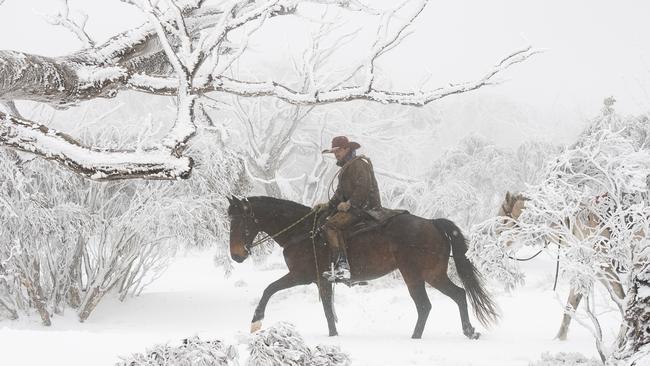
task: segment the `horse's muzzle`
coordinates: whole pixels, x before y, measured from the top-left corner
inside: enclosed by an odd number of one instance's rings
[[[238,263],[241,263],[249,256],[247,255],[231,254],[231,258]]]

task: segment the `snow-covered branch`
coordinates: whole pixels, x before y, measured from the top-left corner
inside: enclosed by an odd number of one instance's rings
[[[198,102],[207,92],[219,92],[242,97],[268,96],[282,100],[295,106],[312,106],[344,101],[361,100],[416,106],[421,106],[450,95],[467,92],[495,83],[495,76],[539,52],[529,47],[513,53],[491,68],[479,79],[429,90],[395,91],[377,87],[374,82],[377,76],[375,65],[379,57],[394,49],[408,33],[410,28],[427,4],[428,0],[406,1],[390,11],[377,11],[359,1],[341,0],[240,0],[213,7],[207,6],[204,1],[150,0],[121,0],[140,8],[149,21],[139,27],[114,36],[101,45],[96,45],[85,31],[85,17],[78,23],[71,19],[67,0],[62,0],[63,7],[59,15],[51,19],[53,23],[67,27],[89,47],[76,53],[59,57],[47,57],[11,51],[0,51],[0,102],[27,100],[45,103],[59,107],[72,106],[91,99],[114,97],[121,90],[132,90],[154,94],[176,96],[177,113],[169,131],[160,141],[161,149],[146,151],[114,151],[98,147],[85,147],[61,133],[54,132],[37,123],[30,129],[13,111],[2,117],[2,123],[9,134],[0,141],[7,145],[53,159],[86,176],[98,179],[111,179],[141,177],[170,179],[189,176],[192,165],[190,160],[181,158],[188,143],[197,132],[195,108]],[[247,48],[248,37],[263,27],[269,18],[295,15],[300,5],[309,1],[325,8],[334,7],[380,19],[379,34],[363,64],[335,82],[317,82],[312,73],[332,51],[333,47],[325,50],[320,58],[318,50],[311,50],[310,70],[306,70],[307,81],[295,90],[288,82],[266,77],[263,81],[232,78],[231,67]],[[338,44],[348,42],[357,32],[351,32],[339,38]],[[284,159],[290,150],[276,149],[272,153]],[[289,142],[294,126],[280,141]],[[361,83],[352,82],[358,72],[363,73]],[[301,118],[294,118],[295,126]]]
[[[451,95],[463,93],[478,89],[484,86],[495,84],[494,77],[503,72],[513,65],[524,61],[541,51],[528,47],[522,50],[515,52],[490,69],[479,79],[429,90],[408,92],[393,91],[373,87],[369,88],[365,85],[347,86],[324,90],[311,90],[307,92],[302,92],[276,81],[246,81],[224,76],[213,77],[203,83],[199,82],[195,92],[204,93],[214,91],[225,92],[231,94],[248,97],[273,96],[291,104],[302,105],[318,105],[356,100],[363,100],[379,102],[385,104],[398,104],[414,106],[422,106]],[[173,95],[177,92],[173,79],[161,78],[140,78],[131,85],[141,91],[150,91],[158,94]]]
[[[187,178],[190,173],[193,164],[190,158],[173,156],[169,150],[163,148],[147,150],[102,150],[97,148],[85,146],[66,134],[49,128],[40,124],[8,115],[0,111],[0,142],[15,149],[36,154],[46,159],[54,160],[69,168],[80,175],[96,180],[111,180],[129,178],[172,179]]]
[[[71,18],[68,0],[60,0],[61,4],[61,9],[59,13],[53,16],[46,16],[46,20],[53,25],[59,25],[69,30],[83,43],[85,47],[95,47],[95,42],[88,34],[85,28],[88,18],[88,17],[85,13],[81,13],[81,20],[78,22]]]

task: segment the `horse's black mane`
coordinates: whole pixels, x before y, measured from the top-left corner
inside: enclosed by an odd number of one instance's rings
[[[264,205],[277,206],[282,206],[278,208],[289,210],[300,210],[302,211],[311,209],[309,207],[294,201],[267,196],[252,196],[245,199],[249,200],[252,204],[260,203]]]
[[[309,207],[293,201],[266,196],[253,196],[246,198],[253,208],[254,214],[264,220],[278,224],[284,228],[303,218],[313,210]],[[300,242],[308,236],[308,231],[312,228],[313,220],[304,220],[300,226],[303,229],[299,229],[298,232],[291,230],[292,234],[287,233],[286,235],[290,235]]]
[[[252,205],[256,214],[261,214],[262,211],[277,217],[281,216],[287,219],[295,218],[295,214],[302,215],[306,215],[311,209],[311,208],[294,201],[276,198],[268,196],[252,196],[246,198]]]

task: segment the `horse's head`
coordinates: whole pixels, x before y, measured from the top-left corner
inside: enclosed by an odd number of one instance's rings
[[[228,198],[229,202],[228,214],[231,220],[230,235],[230,251],[232,259],[239,263],[243,262],[250,254],[250,251],[253,241],[259,232],[258,224],[258,220],[255,216],[251,202],[246,199],[241,200],[233,196]]]
[[[500,225],[496,230],[496,234],[500,236],[506,228],[514,228],[518,226],[518,222],[517,221],[521,215],[525,207],[525,202],[530,200],[521,193],[512,194],[508,191],[499,209],[498,215],[502,220],[503,227]],[[504,243],[506,247],[510,247],[513,244],[510,240]]]
[[[525,207],[525,203],[528,199],[524,195],[520,193],[512,194],[508,191],[506,194],[505,198],[499,209],[498,216],[504,216],[516,221],[522,213]]]

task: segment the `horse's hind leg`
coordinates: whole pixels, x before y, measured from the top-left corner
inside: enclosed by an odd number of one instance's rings
[[[557,339],[562,340],[566,340],[567,338],[568,329],[572,319],[570,312],[572,312],[576,310],[582,298],[582,294],[576,292],[572,286],[569,296],[567,300],[567,304],[560,328],[556,336]]]
[[[431,307],[430,301],[426,292],[424,280],[409,271],[404,271],[400,268],[403,277],[407,285],[410,294],[416,306],[418,317],[415,328],[412,335],[412,338],[417,339],[421,338]]]
[[[290,272],[279,279],[273,282],[266,287],[255,311],[251,324],[251,333],[261,329],[261,321],[263,320],[265,313],[265,309],[269,300],[272,295],[281,290],[293,287],[301,284],[305,284],[306,282],[297,280],[294,275]]]
[[[336,327],[336,316],[334,312],[333,305],[333,298],[332,283],[328,282],[326,283],[321,283],[320,291],[324,312],[327,320],[329,332],[329,336],[334,336],[338,335]]]
[[[603,270],[607,273],[608,277],[602,281],[607,289],[609,294],[613,301],[618,307],[621,313],[624,314],[623,303],[625,296],[625,292],[622,286],[620,278],[612,266],[608,266]],[[621,326],[619,330],[619,335],[617,336],[618,342],[617,346],[622,346],[622,343],[625,338],[624,335],[627,330],[627,326]]]
[[[427,276],[427,282],[432,286],[440,291],[440,292],[449,297],[458,305],[461,321],[463,333],[466,336],[471,339],[478,339],[481,334],[476,332],[469,319],[466,292],[463,288],[457,286],[448,278],[447,274],[443,272],[438,276],[431,275]]]
[[[610,296],[621,312],[621,313],[625,313],[622,305],[622,301],[625,297],[625,292],[622,286],[620,278],[617,274],[615,270],[612,266],[608,266],[604,268],[604,271],[607,275],[607,279],[602,281],[607,289]]]

